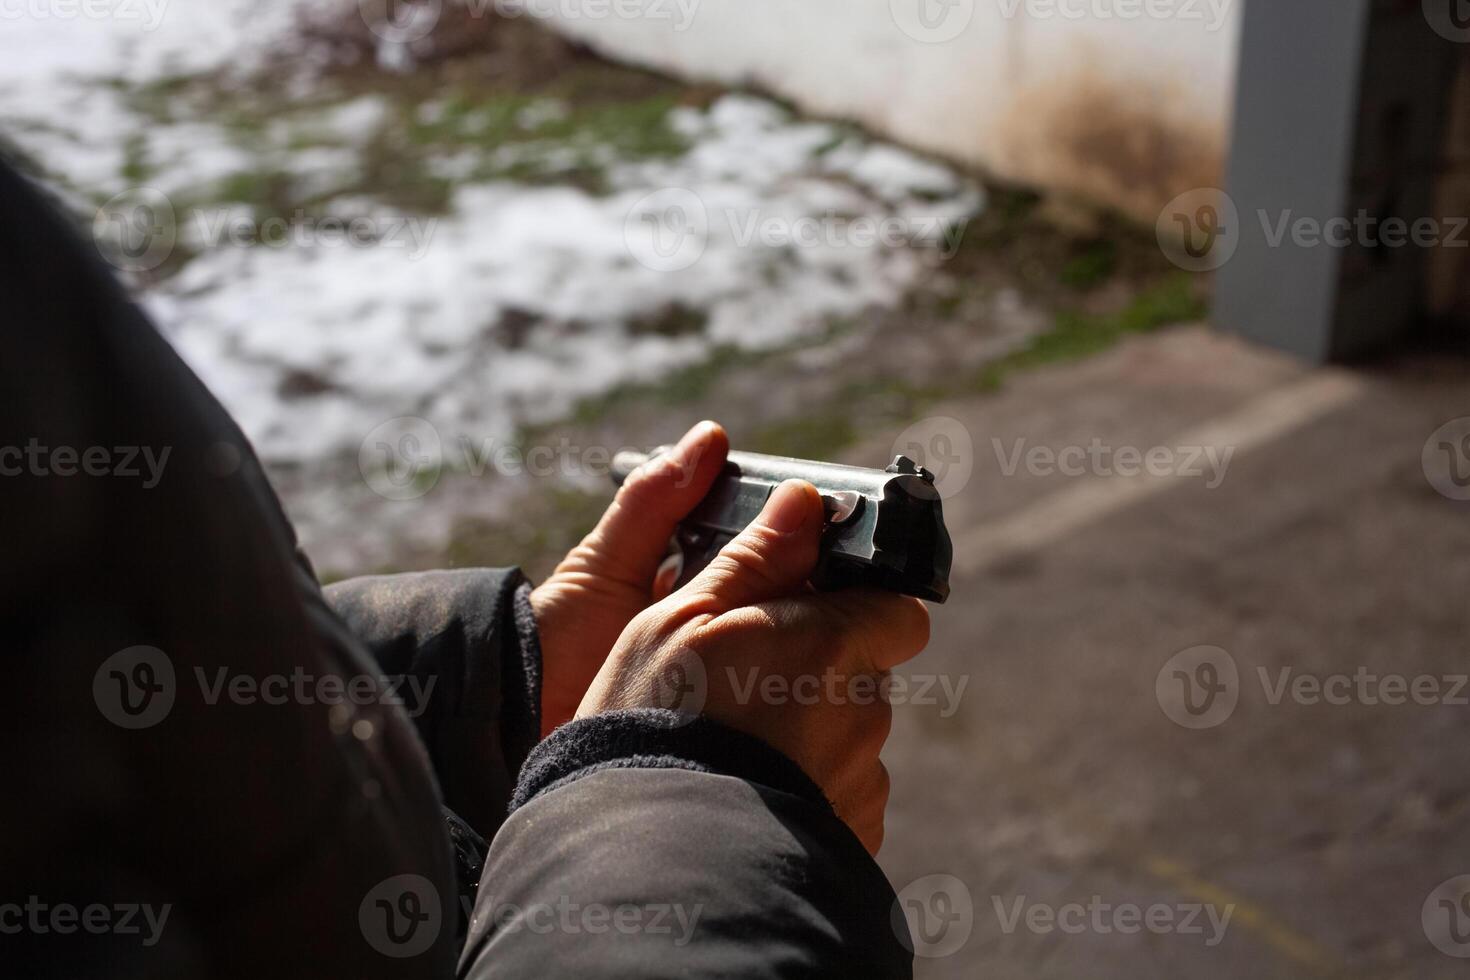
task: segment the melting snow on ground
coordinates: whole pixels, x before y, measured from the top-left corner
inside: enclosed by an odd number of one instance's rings
[[[395,212],[370,199],[335,198],[330,223],[232,233],[251,224],[249,210],[187,208],[170,215],[180,241],[197,254],[178,274],[150,285],[143,299],[183,354],[231,410],[268,460],[308,460],[356,450],[367,432],[394,416],[422,415],[445,432],[511,433],[522,422],[552,421],[586,397],[702,360],[717,346],[774,347],[822,337],[832,324],[876,305],[896,305],[931,259],[944,253],[982,202],[979,190],[946,168],[833,125],[800,121],[770,102],[729,95],[706,109],[676,109],[670,123],[687,141],[688,151],[665,160],[608,162],[606,192],[499,182],[457,182],[447,216]],[[288,22],[256,13],[262,5],[234,0],[168,4],[159,30],[131,31],[117,22],[16,21],[0,35],[0,127],[74,198],[99,200],[122,189],[123,135],[136,130],[118,101],[86,76],[195,71],[242,59]],[[228,173],[237,163],[228,139],[197,121],[149,130],[154,156],[167,162],[149,184],[172,199]],[[345,137],[370,132],[384,114],[370,98],[342,106],[323,125],[339,125]],[[354,150],[314,148],[292,164],[298,172],[340,173],[354,166]],[[371,230],[372,242],[346,240],[342,226],[357,218]]]

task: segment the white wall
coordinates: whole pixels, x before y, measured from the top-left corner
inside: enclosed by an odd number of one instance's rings
[[[997,176],[1101,200],[1152,222],[1161,205],[1183,191],[1219,181],[1230,107],[1241,0],[527,0],[563,31],[608,55],[690,77],[755,84],[818,114],[848,117],[913,146],[976,165]]]

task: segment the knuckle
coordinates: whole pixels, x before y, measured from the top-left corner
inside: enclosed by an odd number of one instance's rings
[[[643,649],[654,648],[659,644],[660,638],[670,629],[667,613],[662,612],[655,606],[635,616],[624,630],[617,646],[626,649]]]
[[[767,542],[762,529],[751,528],[737,536],[725,546],[711,564],[717,571],[716,580],[739,576],[756,576],[767,584],[774,584],[776,580],[773,568],[762,547]]]
[[[639,509],[654,505],[667,488],[668,465],[663,459],[656,459],[638,468],[626,479],[616,495],[617,505],[625,507]]]
[[[699,635],[708,642],[717,643],[727,641],[731,643],[744,644],[754,647],[764,639],[761,635],[777,627],[777,623],[758,607],[745,607],[735,611],[715,616],[707,620],[699,629]]]
[[[673,637],[686,631],[696,629],[708,618],[693,599],[676,592],[669,597],[645,608],[633,617],[624,632],[624,636]]]
[[[566,554],[562,564],[572,570],[594,569],[600,565],[606,551],[606,547],[601,530],[597,529],[590,533]]]

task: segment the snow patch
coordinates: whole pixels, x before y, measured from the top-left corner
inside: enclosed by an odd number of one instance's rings
[[[153,168],[150,182],[175,197],[181,242],[198,253],[178,274],[152,286],[143,298],[159,324],[270,461],[305,461],[355,453],[365,435],[388,418],[418,414],[449,432],[513,432],[518,425],[561,418],[581,399],[701,361],[722,344],[765,349],[825,337],[834,322],[898,302],[944,246],[944,233],[983,207],[981,191],[943,166],[863,138],[844,127],[795,119],[773,102],[746,96],[724,97],[706,109],[677,108],[669,121],[690,147],[675,158],[625,162],[607,148],[606,195],[568,186],[530,187],[504,181],[473,183],[477,150],[446,157],[432,169],[455,184],[448,215],[437,217],[400,212],[368,197],[331,198],[360,173],[360,145],[390,118],[384,100],[362,97],[311,120],[315,148],[292,149],[293,121],[272,126],[248,154],[224,128],[198,122],[144,126],[98,78],[112,75],[137,81],[248,64],[291,24],[292,5],[240,0],[172,1],[156,31],[125,23],[18,21],[0,35],[0,126],[63,186],[100,201],[126,188],[123,165],[130,136]],[[245,244],[220,231],[267,218],[229,201],[198,205],[213,184],[260,161],[264,155],[327,196],[330,221],[295,215],[277,243]],[[664,265],[638,244],[648,218],[692,259]],[[558,148],[529,144],[497,148],[490,159],[555,158]],[[645,213],[652,195],[679,194],[680,210]],[[547,101],[524,111],[529,120],[557,118],[566,108]],[[338,231],[356,221],[371,232],[372,243],[343,241]],[[898,232],[898,240],[872,240],[874,226]],[[587,159],[587,147],[567,147],[568,161]],[[444,107],[430,102],[419,118],[433,119]]]

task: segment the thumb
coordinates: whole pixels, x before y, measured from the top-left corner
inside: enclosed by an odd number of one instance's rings
[[[810,483],[794,480],[783,483],[772,492],[759,516],[733,539],[686,588],[688,595],[703,598],[718,613],[791,595],[801,588],[816,567],[824,519],[824,508],[818,491]]]

